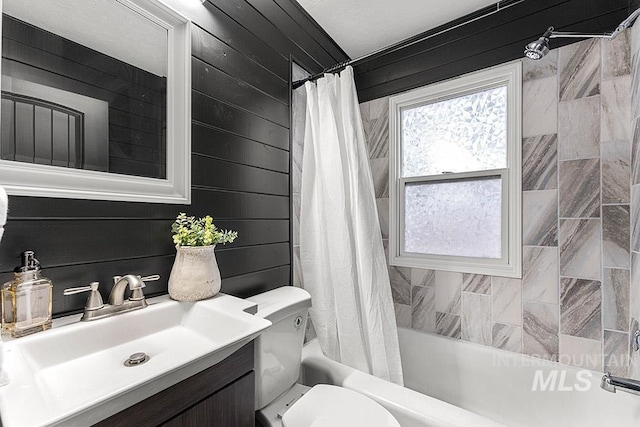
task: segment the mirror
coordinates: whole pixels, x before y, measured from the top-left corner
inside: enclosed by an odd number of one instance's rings
[[[12,195],[78,198],[169,203],[190,203],[190,24],[188,20],[157,0],[5,0],[2,5],[2,93],[0,153],[0,183]]]

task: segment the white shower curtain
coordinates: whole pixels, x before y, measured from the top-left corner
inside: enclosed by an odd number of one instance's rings
[[[306,82],[307,106],[302,174],[300,227],[300,253],[304,287],[312,296],[311,318],[323,351],[328,357],[347,365],[398,384],[403,384],[396,325],[388,273],[377,214],[373,184],[368,159],[352,68],[348,66],[339,76],[328,74],[315,83]]]

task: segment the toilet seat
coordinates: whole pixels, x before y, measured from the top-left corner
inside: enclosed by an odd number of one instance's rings
[[[387,427],[400,427],[398,421],[381,405],[369,398],[357,392],[340,387],[321,384],[313,387],[292,406],[283,416],[282,423],[284,427],[350,427],[354,426]]]

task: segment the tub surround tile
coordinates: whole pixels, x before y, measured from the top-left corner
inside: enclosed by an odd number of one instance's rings
[[[630,145],[629,141],[610,141],[601,143],[602,179],[602,204],[618,204],[630,202],[630,185],[629,187],[631,168],[630,149]]]
[[[412,268],[411,275],[411,286],[435,286],[435,271],[426,269]]]
[[[629,355],[628,351],[629,343],[629,335],[626,333],[604,330],[604,348],[603,352],[604,356],[604,371],[609,372],[613,375],[618,376],[627,377],[629,372]]]
[[[578,99],[559,103],[558,110],[558,156],[559,160],[566,160],[581,159],[597,157],[600,155],[600,135],[601,117],[600,96],[593,96],[591,97]]]
[[[504,323],[514,325],[522,325],[522,280],[516,279],[497,277],[492,277],[492,287],[491,291],[492,301],[492,321],[498,323]]]
[[[544,191],[529,191],[523,192],[523,244],[533,246],[557,246],[558,222],[557,210],[558,208],[558,190],[546,190]]]
[[[412,310],[410,305],[394,303],[394,308],[396,319],[396,323],[398,327],[405,327],[409,328],[412,327]]]
[[[559,276],[558,259],[558,251],[557,247],[525,247],[523,249],[523,299],[533,301],[554,304],[558,303]]]
[[[371,119],[388,118],[389,108],[389,98],[388,96],[369,101],[369,115]]]
[[[631,259],[630,284],[629,297],[630,301],[629,308],[629,316],[635,319],[640,319],[640,286],[636,285],[640,282],[640,253],[636,252],[632,252]],[[630,327],[629,332],[633,333],[634,329]]]
[[[638,252],[640,252],[640,185],[633,185],[631,190],[632,194],[631,217],[631,250]]]
[[[292,204],[293,221],[292,228],[292,246],[299,246],[300,222],[300,213],[301,195],[297,193],[293,193],[291,196]]]
[[[381,233],[383,239],[388,239],[389,235],[389,198],[382,198],[380,199],[376,199],[376,203],[379,222]]]
[[[484,294],[491,294],[491,276],[482,275],[478,274],[463,273],[463,291]]]
[[[366,134],[370,118],[370,101],[360,103],[359,106],[361,117],[365,131]]]
[[[374,184],[375,196],[377,198],[389,198],[389,163],[388,158],[376,158],[369,160]]]
[[[558,49],[553,49],[545,56],[539,60],[523,60],[523,81],[527,81],[554,76],[557,74]]]
[[[631,143],[631,185],[640,184],[640,119],[636,118],[633,123],[633,133]]]
[[[537,79],[524,82],[522,87],[523,95],[523,116],[522,133],[523,137],[554,134],[557,133],[558,112],[558,86],[556,76],[545,78]]]
[[[439,271],[435,271],[435,278],[436,283],[435,290],[435,309],[441,313],[461,314],[461,299],[462,277],[462,273]]]
[[[601,221],[598,219],[566,219],[560,221],[560,275],[563,276],[596,279],[601,279]]]
[[[293,285],[297,287],[303,287],[302,270],[301,266],[300,253],[300,246],[293,246]]]
[[[600,165],[599,159],[585,159],[560,162],[559,169],[559,213],[561,218],[596,218],[600,216]]]
[[[436,331],[435,289],[432,287],[412,286],[412,298],[410,322],[412,328],[428,332],[435,333]]]
[[[629,74],[631,73],[631,63],[630,34],[630,30],[626,30],[611,40],[601,39],[602,59],[602,80],[608,80],[617,77]]]
[[[461,338],[461,316],[446,313],[436,312],[436,332],[437,334],[459,339]]]
[[[550,360],[557,361],[559,352],[559,326],[558,305],[546,304],[524,301],[523,306],[523,353],[528,355],[540,357]]]
[[[630,140],[632,132],[631,125],[632,120],[630,99],[629,95],[631,88],[631,76],[627,76],[619,77],[612,80],[601,82],[601,89],[602,107],[601,118],[601,141]]]
[[[557,189],[557,134],[552,134],[525,138],[523,139],[522,156],[523,168],[522,187],[523,191]]]
[[[600,340],[595,340],[580,338],[568,335],[560,334],[560,355],[559,362],[563,364],[574,366],[581,368],[602,371],[602,344]]]
[[[389,155],[389,124],[388,115],[383,118],[370,119],[366,136],[367,146],[370,159],[371,158],[387,158]]]
[[[491,345],[492,341],[491,314],[491,296],[468,292],[462,292],[462,339],[468,341],[485,345]]]
[[[492,346],[499,349],[518,353],[522,353],[522,328],[518,326],[504,324],[498,323],[494,323],[492,329]]]
[[[603,237],[603,266],[607,267],[630,268],[630,209],[629,205],[606,205],[602,207]]]
[[[559,49],[558,63],[559,81],[559,99],[563,101],[587,97],[600,94],[600,62],[601,56],[599,39],[588,39],[583,41],[565,46]]]
[[[629,324],[630,286],[630,271],[618,269],[604,269],[602,287],[603,304],[602,308],[603,314],[603,327],[607,329],[627,332]]]
[[[406,267],[389,266],[389,277],[391,286],[393,301],[400,304],[411,305],[411,287],[410,283],[411,277],[411,269]]]
[[[561,278],[561,293],[560,297],[561,305],[561,333],[567,335],[596,340],[600,340],[602,335],[601,308],[602,304],[601,289],[601,283],[595,280],[591,280],[568,278]]]

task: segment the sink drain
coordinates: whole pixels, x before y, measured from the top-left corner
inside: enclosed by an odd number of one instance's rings
[[[146,363],[150,358],[148,355],[143,352],[139,352],[131,355],[128,359],[124,361],[124,365],[127,367],[132,367],[140,365]]]

